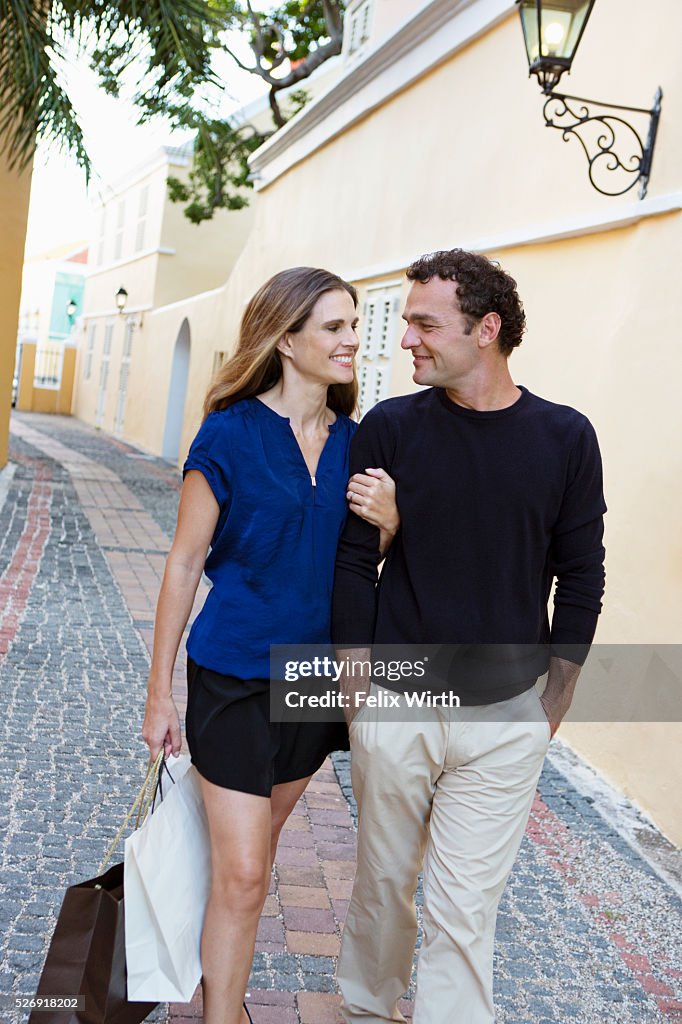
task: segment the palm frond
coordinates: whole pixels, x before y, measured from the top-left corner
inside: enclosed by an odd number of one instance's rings
[[[56,0],[0,0],[0,149],[7,152],[12,166],[23,167],[30,161],[37,139],[50,141],[69,149],[88,173],[89,163],[80,125],[59,75],[57,58],[62,54],[61,39],[73,39],[87,55],[105,90],[115,95],[121,78],[131,65],[131,55],[135,53],[138,90],[135,99],[142,112],[142,119],[159,112],[175,93],[189,102],[195,86],[208,82],[218,85],[211,69],[211,55],[221,23],[207,0]]]

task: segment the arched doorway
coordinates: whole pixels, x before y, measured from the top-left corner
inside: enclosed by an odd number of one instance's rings
[[[174,461],[178,459],[184,416],[184,411],[188,380],[190,356],[190,330],[188,321],[185,317],[180,328],[175,344],[168,397],[165,427],[162,448],[162,457]]]

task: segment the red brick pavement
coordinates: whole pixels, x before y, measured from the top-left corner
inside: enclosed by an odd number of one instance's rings
[[[256,952],[303,954],[336,958],[355,868],[355,834],[348,808],[329,760],[311,782],[285,826],[280,841],[271,888],[258,930]],[[24,421],[15,421],[12,430],[69,470],[82,506],[130,612],[135,625],[151,653],[153,634],[151,626],[170,541],[131,491],[113,471],[40,432]],[[16,631],[49,529],[49,469],[40,466],[32,492],[27,523],[12,564],[3,578],[12,581],[12,613],[0,629],[0,647]],[[338,994],[252,990],[247,997],[255,1024],[326,1024],[340,1020]],[[170,1004],[169,1021],[173,1024],[195,1024],[202,1017],[201,994],[199,988],[190,1004]],[[183,649],[174,673],[174,694],[182,716],[186,702],[186,681]],[[191,618],[202,605],[206,591],[201,587]]]
[[[25,525],[11,561],[0,579],[0,661],[4,658],[18,630],[28,601],[31,588],[38,572],[40,562],[50,530],[50,508],[52,496],[52,473],[48,464],[37,463],[32,488],[28,501]]]

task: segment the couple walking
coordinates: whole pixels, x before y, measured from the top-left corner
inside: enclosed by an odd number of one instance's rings
[[[548,402],[513,384],[507,358],[521,340],[526,321],[514,282],[500,267],[481,256],[455,249],[422,258],[410,266],[403,346],[414,358],[414,381],[427,389],[380,403],[356,425],[357,294],[352,286],[326,271],[300,267],[278,274],[259,290],[245,309],[237,348],[207,392],[204,422],[188,453],[175,535],[159,598],[143,735],[152,753],[180,751],[180,726],[171,691],[172,668],[203,570],[214,584],[188,638],[187,741],[201,780],[209,823],[214,878],[201,941],[205,1024],[244,1024],[250,1017],[243,1003],[259,920],[282,825],[329,751],[349,748],[347,728],[331,723],[269,721],[269,645],[335,643],[348,661],[367,661],[372,644],[542,645],[547,661],[500,658],[472,680],[464,707],[402,722],[348,702],[353,781],[359,812],[358,864],[337,973],[347,1022],[378,1024],[402,1021],[396,1003],[408,986],[416,934],[414,895],[418,872],[424,867],[424,932],[414,1013],[414,1024],[493,1024],[492,965],[496,908],[517,854],[548,743],[570,705],[578,674],[594,634],[603,588],[601,463],[596,438],[588,419],[573,409]],[[340,681],[346,694],[367,686],[350,673]],[[548,669],[547,683],[540,698],[533,684]],[[546,605],[555,580],[552,622]]]

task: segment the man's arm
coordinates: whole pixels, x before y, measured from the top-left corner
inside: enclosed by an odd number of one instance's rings
[[[551,736],[553,737],[570,707],[579,675],[581,670],[581,665],[558,657],[550,657],[548,680],[540,699],[551,727]]]
[[[357,662],[366,662],[370,659],[376,618],[376,588],[378,577],[378,568],[382,558],[380,529],[350,511],[338,545],[332,608],[332,640],[338,651],[339,661],[348,657]],[[393,446],[386,418],[379,405],[365,416],[350,445],[350,474],[365,473],[368,468],[377,467],[384,469],[392,476]],[[358,709],[355,703],[355,691],[367,692],[369,678],[344,673],[340,682],[343,693],[348,693],[350,706],[346,710],[346,718],[351,721]]]
[[[350,725],[364,703],[369,690],[371,679],[371,647],[365,648],[346,648],[337,650],[337,659],[342,659],[347,667],[342,671],[339,681],[341,692],[344,698],[343,709],[347,724]]]
[[[551,653],[548,681],[541,699],[551,725],[553,735],[570,707],[581,667],[586,658],[595,633],[605,583],[603,533],[603,515],[606,509],[603,493],[602,465],[596,434],[587,420],[571,456],[567,484],[560,513],[553,532],[551,556],[556,583],[551,634]]]

